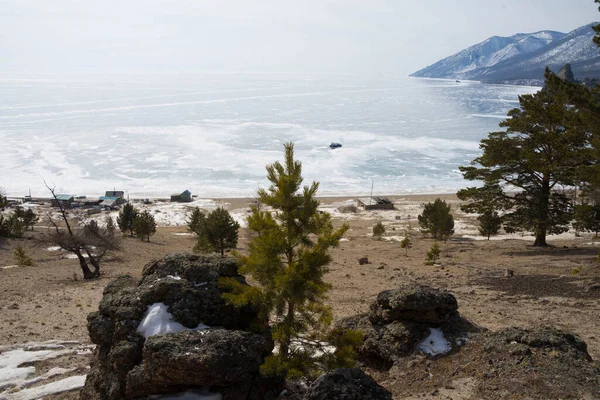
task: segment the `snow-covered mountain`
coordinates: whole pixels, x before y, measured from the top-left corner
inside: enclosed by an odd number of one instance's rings
[[[553,31],[544,31],[528,34],[518,34],[508,37],[492,37],[414,73],[410,76],[419,77],[466,79],[489,81],[509,81],[542,80],[546,65],[557,72],[565,63],[571,63],[576,78],[600,77],[600,52],[592,40],[594,33],[591,27],[598,23],[591,23],[566,34]]]

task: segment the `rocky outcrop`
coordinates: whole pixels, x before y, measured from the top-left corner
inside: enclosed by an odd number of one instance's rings
[[[125,399],[142,398],[151,394],[176,393],[189,389],[208,386],[222,393],[224,399],[262,399],[271,386],[259,377],[258,370],[265,357],[272,352],[273,344],[269,332],[252,332],[249,325],[257,318],[257,312],[249,307],[238,309],[224,303],[218,282],[220,277],[232,277],[245,284],[243,277],[238,275],[235,261],[229,258],[176,254],[146,265],[139,281],[129,276],[119,277],[105,288],[98,312],[88,315],[88,328],[91,340],[97,345],[81,399]],[[181,328],[174,333],[152,335],[138,328],[152,305],[162,304],[169,313],[173,323]]]
[[[408,355],[415,351],[423,340],[432,334],[431,328],[439,328],[448,343],[452,347],[471,332],[477,331],[477,328],[460,317],[456,299],[452,294],[425,286],[406,286],[381,292],[371,305],[368,313],[347,318],[338,322],[338,326],[344,329],[353,329],[361,331],[364,335],[364,341],[359,350],[360,358],[366,365],[380,369],[388,369],[400,358]]]
[[[592,399],[600,398],[600,364],[593,362],[587,351],[587,344],[575,334],[550,327],[538,327],[529,329],[510,327],[497,332],[489,332],[474,340],[465,350],[460,361],[453,360],[462,364],[470,363],[471,367],[482,377],[477,386],[478,397],[494,399],[509,398],[521,398],[525,397],[535,399],[565,398]]]
[[[371,304],[370,309],[369,318],[372,323],[381,325],[391,323],[398,320],[411,321],[418,323],[433,324],[440,324],[458,317],[458,304],[455,297],[450,293],[441,291],[425,286],[419,286],[415,287],[407,286],[389,290],[383,291],[379,293],[375,301]]]
[[[575,82],[575,78],[572,69],[571,64],[567,63],[560,70],[557,75],[560,78],[569,82]]]
[[[376,383],[371,377],[359,369],[354,368],[352,369],[338,369],[331,373],[319,377],[311,386],[305,395],[304,400],[392,400],[392,396],[390,392]]]

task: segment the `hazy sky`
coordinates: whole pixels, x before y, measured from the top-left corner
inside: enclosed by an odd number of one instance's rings
[[[363,73],[390,73],[405,75],[494,35],[507,36],[520,32],[532,32],[546,29],[567,32],[580,26],[600,19],[600,13],[592,0],[265,0],[0,0],[0,72],[7,73],[101,72],[242,71]]]

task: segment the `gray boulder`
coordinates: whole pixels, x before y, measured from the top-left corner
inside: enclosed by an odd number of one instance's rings
[[[429,287],[425,286],[407,286],[380,292],[376,300],[371,304],[370,309],[369,317],[372,322],[376,324],[384,324],[399,320],[430,324],[439,324],[444,323],[458,316],[458,305],[456,299],[452,294]]]
[[[338,369],[331,373],[319,377],[309,388],[304,398],[306,400],[391,400],[392,396],[390,392],[376,383],[372,378],[359,369],[354,368],[352,369]]]
[[[425,286],[405,286],[381,292],[370,306],[370,310],[367,314],[358,315],[343,319],[338,322],[337,326],[344,330],[351,329],[361,331],[364,335],[364,340],[359,349],[359,357],[361,362],[370,367],[380,369],[388,369],[398,360],[411,354],[417,349],[419,343],[425,339],[430,333],[429,328],[437,328],[441,329],[445,337],[452,344],[479,329],[459,316],[457,300],[452,294]]]
[[[258,312],[250,307],[236,308],[224,302],[218,280],[227,276],[245,284],[244,278],[238,274],[235,260],[218,256],[210,257],[186,254],[175,254],[145,265],[140,281],[128,276],[120,277],[107,285],[97,311],[88,315],[88,330],[92,341],[97,345],[91,363],[91,368],[80,395],[80,399],[132,399],[154,394],[175,393],[198,387],[209,386],[223,393],[223,399],[252,398],[261,399],[281,382],[267,382],[260,377],[258,370],[265,357],[272,353],[273,343],[269,331],[252,331],[249,326],[257,320]],[[150,304],[163,303],[175,322],[190,330],[202,323],[211,327],[206,330],[192,330],[146,337],[136,331]]]
[[[270,353],[273,347],[272,341],[264,335],[235,330],[216,329],[204,331],[188,331],[172,334],[152,336],[146,339],[143,349],[141,362],[127,374],[127,398],[133,398],[161,392],[175,392],[184,387],[198,386],[229,387],[253,380],[266,354]]]

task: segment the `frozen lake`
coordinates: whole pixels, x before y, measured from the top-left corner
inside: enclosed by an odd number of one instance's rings
[[[227,197],[252,196],[258,187],[267,187],[264,165],[283,158],[283,143],[293,141],[296,145],[296,158],[303,162],[305,181],[320,181],[320,195],[366,194],[370,192],[373,180],[377,194],[430,193],[453,192],[467,185],[457,167],[467,164],[479,154],[479,141],[496,129],[509,109],[518,106],[517,95],[535,92],[539,88],[395,77],[328,76],[241,74],[192,75],[96,76],[0,78],[0,185],[9,195],[22,196],[31,189],[33,196],[48,196],[43,179],[62,193],[97,195],[115,188],[137,197],[161,197],[187,189],[202,197]],[[329,147],[330,142],[340,142],[344,147],[332,151]]]

